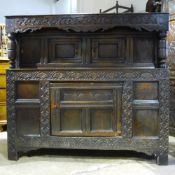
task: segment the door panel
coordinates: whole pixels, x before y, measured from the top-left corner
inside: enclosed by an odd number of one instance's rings
[[[103,63],[107,63],[111,64],[118,63],[125,63],[126,59],[126,54],[127,50],[126,45],[126,38],[113,38],[109,39],[105,38],[95,38],[97,39],[92,39],[91,41],[92,47],[92,51],[91,49],[92,56],[91,63],[99,63],[97,64]]]
[[[53,39],[49,40],[48,45],[49,50],[48,51],[48,62],[51,63],[82,63],[83,59],[82,58],[82,48],[81,50],[82,43],[81,39],[77,38],[62,38],[58,39]]]
[[[111,84],[101,83],[51,83],[51,121],[52,135],[65,135],[69,134],[73,135],[90,136],[114,136],[121,134],[121,109],[122,87],[122,83],[115,83]]]

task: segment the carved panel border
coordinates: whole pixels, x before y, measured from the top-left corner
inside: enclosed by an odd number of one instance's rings
[[[49,136],[50,134],[50,109],[49,92],[49,81],[41,81],[40,84],[40,99],[41,103],[40,105],[40,109],[41,113],[40,111],[41,116],[40,127],[41,136]]]
[[[98,30],[102,30],[102,31],[116,27],[129,27],[134,29],[141,30],[143,29],[149,31],[167,31],[168,29],[168,14],[164,13],[151,14],[138,13],[136,14],[89,14],[85,15],[81,14],[73,15],[51,15],[45,16],[47,15],[35,16],[10,16],[6,17],[6,22],[8,31],[6,32],[11,33],[18,33],[18,32],[22,33],[28,31],[33,31],[31,32],[45,28],[56,28],[61,29],[66,31],[85,32],[93,32]]]
[[[17,155],[16,138],[16,125],[15,108],[15,85],[14,72],[10,71],[8,71],[6,77],[7,75],[7,118],[8,122],[7,126],[8,134],[8,155],[9,159],[15,159],[15,161],[18,157]]]
[[[133,104],[132,106],[133,100],[133,82],[131,81],[127,81],[129,82],[125,82],[123,87],[122,102],[123,107],[122,114],[123,114],[122,117],[122,136],[125,138],[131,138],[132,136],[132,120],[133,118],[132,113],[133,109],[132,108]]]
[[[169,80],[164,80],[159,82],[159,95],[160,107],[159,111],[160,121],[160,150],[159,155],[168,154],[168,147],[169,129],[169,101],[170,93]]]

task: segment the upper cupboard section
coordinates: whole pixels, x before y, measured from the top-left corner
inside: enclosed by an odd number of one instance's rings
[[[51,35],[43,34],[38,35],[36,34],[26,34],[17,39],[20,43],[20,48],[17,49],[17,66],[23,68],[31,67],[35,67],[70,66],[84,66],[90,67],[97,66],[95,67],[108,66],[145,67],[156,67],[157,47],[155,35],[141,34],[112,34],[100,33],[95,35],[91,34],[75,33],[63,33],[61,34],[55,34]]]

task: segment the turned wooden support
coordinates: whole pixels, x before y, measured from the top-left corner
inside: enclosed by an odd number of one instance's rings
[[[161,68],[167,68],[167,49],[166,51],[167,44],[166,40],[167,34],[166,32],[161,32],[160,34],[159,32],[159,36],[158,51],[158,67]]]
[[[8,43],[8,57],[10,61],[10,69],[15,68],[16,53],[16,47],[15,38],[14,34],[10,33],[8,35],[9,40]]]

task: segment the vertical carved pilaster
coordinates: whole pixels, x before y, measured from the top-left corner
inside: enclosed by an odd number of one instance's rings
[[[167,53],[166,55],[167,51],[166,52],[167,40],[166,42],[167,33],[165,32],[161,32],[160,34],[159,32],[159,36],[158,51],[158,67],[161,68],[166,68],[167,66],[166,58],[167,60]]]
[[[9,33],[8,36],[9,39],[8,44],[8,57],[10,61],[10,68],[15,68],[15,64],[16,54],[16,50],[15,35],[13,33]]]
[[[169,129],[169,94],[169,80],[161,80],[159,83],[159,95],[160,107],[159,111],[160,119],[160,144],[159,153],[157,159],[159,165],[167,165],[168,163],[168,147]],[[167,71],[166,68],[165,71]]]
[[[41,112],[41,117],[40,126],[41,130],[40,133],[41,131],[41,136],[49,136],[50,134],[50,109],[49,92],[49,81],[41,81],[40,84],[40,91],[41,97],[40,95],[41,106],[40,104],[41,108],[40,110]]]
[[[126,138],[131,138],[132,136],[132,111],[133,95],[133,82],[131,81],[127,82],[124,83],[123,92],[123,98],[122,96],[123,108],[122,106],[123,110],[121,111],[123,111],[122,122],[122,136]]]
[[[16,124],[15,107],[15,85],[14,74],[11,70],[7,71],[7,118],[8,122],[7,126],[8,134],[8,159],[11,160],[16,160],[18,159],[18,155],[16,141]]]

